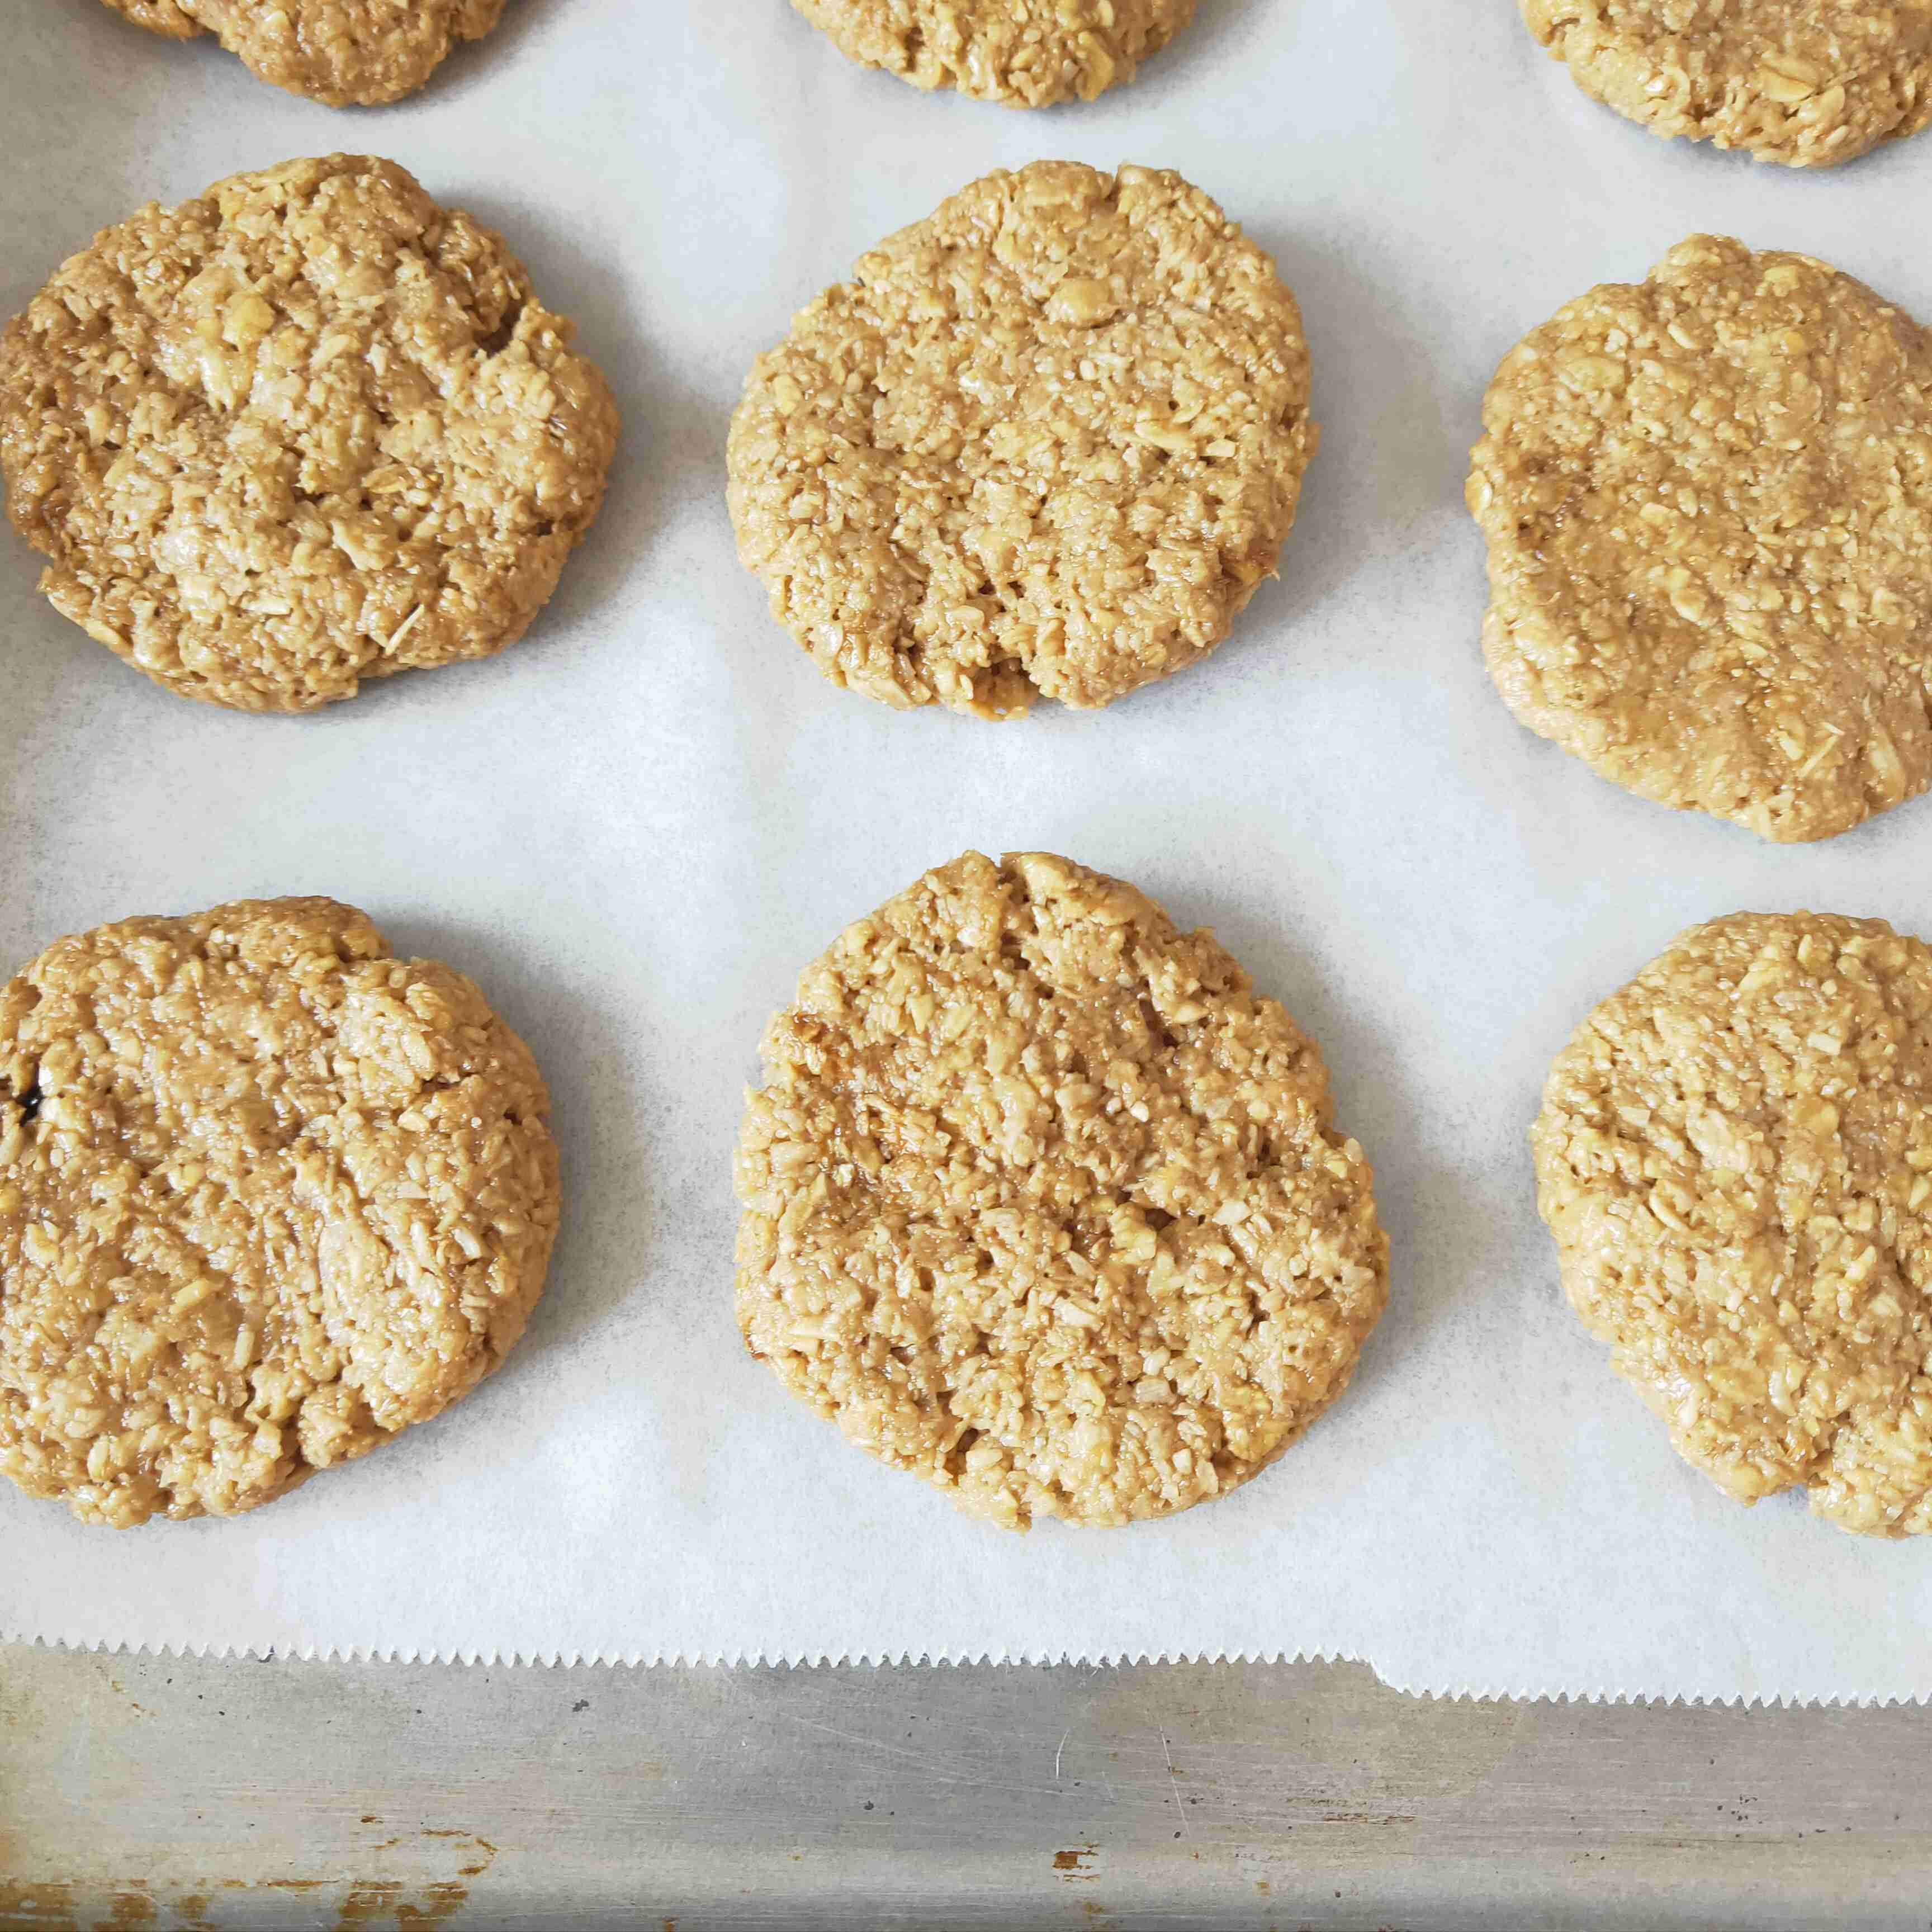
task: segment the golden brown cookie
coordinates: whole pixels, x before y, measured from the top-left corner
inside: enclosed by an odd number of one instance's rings
[[[190,918],[137,918],[59,941],[0,990],[0,1470],[32,1496],[61,1498],[82,1520],[115,1525],[246,1510],[435,1415],[501,1363],[539,1297],[559,1211],[558,1166],[544,1083],[529,1053],[466,978],[436,962],[395,958],[364,914],[322,898],[230,904]]]
[[[170,38],[184,40],[209,32],[260,78],[280,88],[334,106],[392,103],[421,88],[456,43],[479,39],[497,24],[504,0],[105,0],[105,3],[136,24]]]
[[[1814,1510],[1850,1530],[1893,1536],[1932,1531],[1932,950],[1880,921],[1802,914],[1732,916],[1690,930],[1586,1020],[1553,1066],[1532,1136],[1540,1210],[1556,1239],[1568,1298],[1592,1332],[1611,1346],[1612,1365],[1667,1424],[1677,1451],[1742,1501],[1802,1486]]]
[[[975,98],[1036,108],[1074,98],[1091,101],[1108,88],[1134,80],[1138,63],[1160,50],[1192,19],[1196,0],[791,0],[795,8],[854,60],[896,74],[925,89],[951,88]]]
[[[990,718],[1019,716],[1040,695],[1081,707],[1100,706],[1206,654],[1275,565],[1317,437],[1308,415],[1310,363],[1296,305],[1268,260],[1205,195],[1174,174],[1128,166],[1113,178],[1078,164],[1045,162],[980,180],[861,260],[852,281],[831,289],[796,317],[787,340],[756,362],[730,430],[729,500],[742,561],[767,584],[774,613],[830,680],[899,707],[937,703]]]
[[[1529,28],[1587,94],[1662,136],[1690,137],[1792,166],[1829,166],[1851,159],[1884,141],[1918,132],[1932,116],[1932,10],[1922,0],[1520,0]]]
[[[173,210],[151,204],[70,260],[0,338],[0,464],[16,527],[50,559],[40,586],[58,610],[152,679],[182,694],[250,711],[301,711],[354,694],[362,679],[493,655],[522,634],[598,510],[615,442],[616,412],[600,372],[569,346],[572,326],[538,302],[521,266],[489,230],[436,206],[407,172],[387,160],[340,155],[232,177]]]
[[[1316,1049],[1205,931],[1184,934],[1133,888],[1058,857],[966,854],[848,928],[800,979],[797,1005],[776,1016],[764,1042],[766,1085],[750,1096],[740,1142],[737,1314],[750,1349],[856,1444],[946,1490],[963,1509],[1022,1528],[1039,1512],[1084,1524],[1117,1524],[1181,1510],[1242,1484],[1274,1460],[1342,1390],[1386,1300],[1386,1251],[1362,1150],[1333,1128],[1327,1075]]]
[[[1813,259],[1700,236],[1673,248],[1642,284],[1599,286],[1533,332],[1503,362],[1485,399],[1468,502],[1488,542],[1491,603],[1483,641],[1498,689],[1521,722],[1640,796],[1731,819],[1774,841],[1828,838],[1924,790],[1932,777],[1932,335],[1862,284]]]

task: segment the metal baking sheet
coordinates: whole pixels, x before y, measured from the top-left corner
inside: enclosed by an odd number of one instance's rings
[[[1,1496],[0,1633],[93,1642],[421,1657],[782,1659],[1332,1654],[1365,1658],[1394,1684],[1443,1690],[1880,1697],[1932,1690],[1932,1549],[1860,1544],[1780,1503],[1743,1512],[1682,1466],[1560,1304],[1522,1144],[1547,1060],[1581,1014],[1688,922],[1741,906],[1871,913],[1932,933],[1926,802],[1820,848],[1785,850],[1630,799],[1516,727],[1487,686],[1476,651],[1484,573],[1460,489],[1483,386],[1504,350],[1566,298],[1705,228],[1822,254],[1932,316],[1918,226],[1932,140],[1815,179],[1654,141],[1580,97],[1502,3],[1447,9],[1422,0],[1216,0],[1137,86],[1088,108],[1030,116],[915,92],[853,67],[776,0],[524,0],[413,102],[340,114],[273,93],[217,50],[144,37],[94,0],[37,0],[16,21],[0,88],[7,310],[100,225],[242,168],[345,146],[386,152],[504,232],[614,380],[627,428],[608,508],[532,634],[497,662],[398,680],[317,718],[254,719],[190,706],[147,686],[44,606],[22,545],[2,550],[0,959],[106,918],[254,894],[324,890],[366,906],[398,942],[471,970],[536,1049],[554,1088],[568,1201],[549,1297],[506,1372],[433,1427],[248,1520],[108,1535]],[[1208,923],[1322,1042],[1345,1124],[1369,1148],[1394,1245],[1394,1305],[1350,1395],[1274,1472],[1220,1504],[1127,1532],[1006,1538],[852,1451],[742,1355],[729,1315],[729,1150],[762,1018],[840,926],[963,848],[1058,849],[1137,881],[1184,921]],[[1045,712],[1022,724],[891,713],[821,682],[734,562],[721,492],[724,427],[750,358],[868,246],[982,172],[1046,154],[1174,165],[1216,196],[1275,256],[1306,309],[1324,439],[1281,574],[1213,659],[1098,716]]]
[[[1923,1932],[1932,1885],[1932,1784],[1911,1772],[1932,1743],[1932,1714],[1918,1706],[1878,1710],[1673,1708],[1412,1700],[1383,1688],[1361,1666],[1310,1665],[709,1670],[460,1667],[100,1656],[0,1646],[0,1932],[143,1926],[161,1931],[626,1927],[726,1932],[761,1928],[1101,1928],[1127,1932],[1242,1927],[1251,1932]]]

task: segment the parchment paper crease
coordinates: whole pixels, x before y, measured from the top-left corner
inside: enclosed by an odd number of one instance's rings
[[[554,1086],[568,1203],[548,1300],[505,1372],[435,1426],[250,1518],[111,1534],[0,1492],[0,1632],[74,1642],[523,1658],[1096,1658],[1301,1653],[1362,1657],[1396,1685],[1438,1691],[1876,1700],[1932,1693],[1932,1546],[1858,1542],[1783,1502],[1744,1511],[1686,1468],[1561,1305],[1522,1142],[1548,1060],[1583,1012],[1688,922],[1740,907],[1874,914],[1932,934],[1932,800],[1822,847],[1783,849],[1628,798],[1512,723],[1480,670],[1481,551],[1459,497],[1483,386],[1517,336],[1596,280],[1631,278],[1694,230],[1818,253],[1932,318],[1924,226],[1932,138],[1812,178],[1656,142],[1582,98],[1498,0],[1216,0],[1138,86],[1089,109],[1028,116],[915,92],[850,66],[778,0],[527,0],[412,104],[340,115],[275,94],[218,50],[145,37],[93,0],[33,0],[15,21],[0,88],[0,296],[9,313],[100,225],[242,168],[341,146],[386,152],[504,232],[613,377],[628,433],[606,514],[532,635],[497,662],[412,677],[302,722],[224,715],[153,690],[44,606],[24,545],[0,544],[0,967],[106,918],[258,894],[326,891],[367,907],[398,941],[470,970],[534,1046]],[[966,846],[1054,848],[1126,876],[1222,938],[1322,1042],[1346,1124],[1370,1149],[1394,1246],[1394,1305],[1350,1395],[1274,1470],[1225,1502],[1132,1531],[1006,1536],[850,1450],[742,1352],[730,1318],[729,1150],[761,1022],[842,924]],[[821,682],[735,565],[720,486],[724,424],[748,359],[865,248],[983,170],[1046,154],[1174,165],[1217,196],[1276,256],[1306,310],[1324,440],[1282,572],[1215,658],[1106,712],[1006,725],[890,712]]]

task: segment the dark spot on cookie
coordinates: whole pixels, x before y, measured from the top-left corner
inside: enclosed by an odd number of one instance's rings
[[[31,1123],[37,1118],[43,1096],[36,1073],[29,1077],[24,1090],[10,1090],[9,1096],[13,1104],[20,1110],[23,1124]]]
[[[1141,1013],[1151,1039],[1167,1051],[1173,1049],[1177,1043],[1173,1036],[1167,1029],[1150,1000],[1143,995],[1139,1002]]]
[[[982,1432],[975,1429],[969,1428],[964,1430],[945,1457],[945,1466],[947,1473],[956,1479],[964,1474],[967,1454],[980,1438]]]
[[[487,334],[478,338],[478,346],[484,356],[494,356],[506,350],[513,340],[524,305],[520,300],[512,303],[496,328]]]

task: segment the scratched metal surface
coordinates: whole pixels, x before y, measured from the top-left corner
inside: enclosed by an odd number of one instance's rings
[[[1384,1690],[1365,1669],[1345,1666],[674,1670],[498,1669],[114,1658],[0,1648],[0,1928],[645,1927],[692,1932],[761,1927],[1218,1927],[1504,1932],[1516,1927],[1920,1928],[1932,1922],[1932,1713],[1923,1709],[1760,1710],[1426,1702]]]

